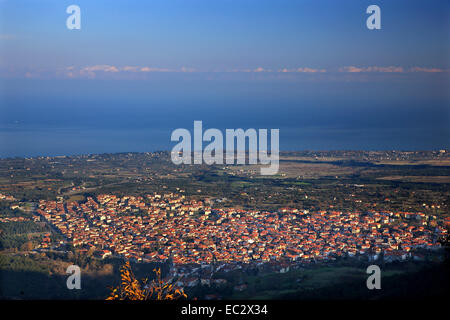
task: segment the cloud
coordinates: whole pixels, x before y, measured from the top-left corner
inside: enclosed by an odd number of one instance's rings
[[[418,72],[435,73],[439,73],[444,72],[447,70],[436,68],[428,68],[418,67],[414,67],[409,70],[412,72]]]
[[[363,67],[349,66],[345,66],[347,67],[342,67],[338,69],[339,72],[350,73],[365,73],[372,72],[391,73],[403,73],[404,71],[405,70],[401,67],[395,66],[382,67],[376,66]]]
[[[96,65],[92,66],[87,66],[80,69],[80,74],[100,72],[109,73],[120,73],[124,72],[129,73],[138,73],[159,72],[195,72],[196,70],[192,68],[183,67],[179,70],[163,68],[143,66],[128,66],[120,67],[112,65]]]
[[[304,68],[299,68],[298,67],[297,72],[308,73],[323,73],[327,71],[324,69],[315,69],[306,67]]]
[[[17,67],[0,68],[0,76],[5,77],[50,78],[67,78],[71,79],[80,78],[96,78],[127,79],[145,79],[149,73],[163,73],[161,72],[173,73],[259,73],[275,75],[288,73],[292,75],[297,74],[326,74],[333,77],[340,78],[360,74],[366,77],[371,73],[385,73],[398,74],[427,73],[431,74],[448,73],[450,70],[443,68],[433,68],[414,66],[414,67],[386,66],[347,66],[328,69],[307,67],[290,68],[270,69],[259,66],[255,68],[223,69],[203,70],[184,66],[177,69],[173,69],[157,67],[127,65],[121,66],[102,64],[78,67],[72,66],[57,68],[31,68],[25,67],[21,68]]]
[[[288,69],[286,68],[279,70],[279,72],[286,73],[294,72],[299,73],[325,73],[326,71],[326,69],[318,69],[306,67],[298,67],[300,68],[292,69]]]
[[[184,67],[184,65],[181,69],[181,72],[196,72],[196,69],[194,68]]]
[[[136,76],[140,78],[143,76],[138,76],[138,74],[144,75],[151,72],[182,72],[186,73],[193,72],[197,72],[196,68],[184,67],[177,69],[172,69],[155,67],[143,66],[131,66],[129,65],[121,67],[112,65],[108,65],[96,65],[80,67],[76,67],[72,66],[61,69],[58,69],[57,74],[62,75],[69,78],[85,77],[92,78],[99,76],[115,75],[115,78],[120,77],[128,78]]]
[[[139,72],[140,70],[140,68],[136,66],[126,66],[122,68],[121,69],[121,70],[129,72]]]
[[[82,72],[93,72],[97,71],[108,72],[119,72],[119,70],[116,66],[108,65],[95,65],[93,66],[88,66],[81,69]]]
[[[164,68],[147,67],[143,67],[139,70],[142,72],[176,72],[175,70]]]
[[[440,73],[447,72],[450,70],[438,68],[433,68],[419,67],[417,66],[409,68],[405,68],[398,66],[389,66],[385,67],[377,66],[362,67],[350,66],[338,68],[338,72],[349,73],[368,73],[372,72],[389,73],[409,73],[413,72],[434,73]]]
[[[82,76],[88,76],[89,78],[93,78],[97,76],[97,72],[104,73],[118,73],[119,69],[115,66],[109,65],[94,65],[92,66],[87,66],[80,69],[78,73]],[[67,75],[70,77],[76,77],[76,73],[74,72],[69,72]]]

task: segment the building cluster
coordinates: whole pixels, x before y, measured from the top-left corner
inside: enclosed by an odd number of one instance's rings
[[[17,222],[33,221],[30,218],[22,217],[0,217],[0,223]]]
[[[382,254],[384,259],[399,260],[408,258],[415,247],[430,249],[439,247],[438,239],[448,231],[437,223],[435,217],[418,213],[368,212],[364,213],[334,212],[323,211],[317,212],[300,211],[293,208],[284,208],[274,212],[235,209],[231,208],[213,209],[201,201],[189,200],[182,195],[169,193],[164,195],[155,194],[142,197],[106,195],[100,195],[96,199],[89,197],[85,203],[40,200],[37,213],[62,233],[75,246],[98,248],[104,257],[110,255],[123,257],[138,262],[165,261],[170,258],[174,264],[209,263],[215,262],[232,263],[268,262],[272,261],[287,262],[303,262],[332,260],[344,256],[368,255],[372,259],[376,259]]]
[[[18,200],[13,197],[13,196],[0,193],[0,200],[9,201],[15,201]]]

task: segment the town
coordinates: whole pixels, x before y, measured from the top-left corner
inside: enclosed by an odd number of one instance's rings
[[[102,256],[115,255],[138,262],[164,261],[170,258],[175,265],[188,264],[209,264],[215,262],[261,262],[279,261],[290,262],[331,261],[341,256],[367,255],[375,261],[382,255],[384,260],[403,260],[409,257],[420,260],[420,255],[414,255],[414,248],[436,249],[440,246],[437,240],[446,235],[447,229],[437,224],[434,216],[427,216],[422,213],[394,212],[378,212],[372,211],[367,213],[327,211],[312,212],[283,207],[277,212],[249,211],[230,208],[214,209],[200,201],[187,200],[184,195],[168,193],[148,195],[143,197],[106,195],[99,195],[96,199],[89,197],[85,203],[41,200],[36,211],[39,216],[57,229],[76,247],[94,247],[102,250]]]
[[[436,292],[440,290],[444,275],[445,246],[450,220],[448,213],[448,152],[441,150],[430,152],[294,152],[281,154],[279,175],[261,177],[258,165],[174,165],[168,152],[111,154],[7,159],[0,160],[0,243],[4,296],[20,298],[63,297],[67,298],[104,299],[110,286],[120,280],[120,267],[128,260],[139,278],[153,278],[155,269],[161,268],[163,277],[172,281],[179,288],[184,288],[190,297],[209,299],[269,299],[335,297],[343,295],[341,288],[346,287],[345,296],[351,298],[369,294],[365,285],[367,265],[379,265],[383,272],[383,288],[392,285],[391,290],[380,290],[380,295],[393,293],[399,295],[405,288],[394,286],[398,282],[406,285],[418,275],[439,275],[432,283],[424,276],[423,281]],[[71,264],[79,265],[83,276],[82,289],[79,293],[59,287],[66,282],[66,268]],[[44,277],[49,281],[46,287],[41,286]]]

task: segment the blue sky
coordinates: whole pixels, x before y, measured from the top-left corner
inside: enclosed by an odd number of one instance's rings
[[[346,66],[387,66],[448,68],[449,58],[449,2],[436,0],[424,1],[404,0],[376,1],[382,10],[382,30],[369,31],[364,24],[367,16],[365,10],[373,1],[344,0],[340,1],[293,1],[241,0],[237,2],[229,0],[159,1],[116,1],[8,0],[0,2],[1,18],[1,34],[9,40],[2,39],[2,63],[11,66],[28,66],[32,68],[51,68],[73,66],[105,65],[126,66],[133,65],[172,69],[187,67],[205,71],[256,68],[260,67],[270,69],[307,67],[314,68],[336,68]],[[65,10],[69,4],[79,4],[82,14],[82,30],[66,30],[65,21],[68,15]]]
[[[122,1],[2,0],[0,6],[0,142],[4,141],[1,156],[12,155],[79,153],[102,151],[146,151],[159,148],[170,148],[170,132],[177,127],[192,127],[192,120],[204,120],[204,126],[223,128],[247,127],[280,128],[280,144],[283,149],[415,149],[448,148],[449,134],[450,5],[448,1],[429,0],[351,1],[268,1],[264,0]],[[366,29],[366,7],[372,4],[380,5],[382,30]],[[81,30],[68,30],[65,25],[67,17],[66,9],[71,3],[81,7]],[[105,147],[105,138],[112,129],[121,138]],[[64,139],[72,141],[69,145],[62,143]]]

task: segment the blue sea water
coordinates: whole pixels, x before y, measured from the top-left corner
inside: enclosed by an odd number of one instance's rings
[[[370,150],[423,150],[448,148],[450,139],[449,96],[440,84],[423,86],[423,82],[405,81],[389,82],[351,82],[323,81],[318,83],[307,80],[252,79],[248,80],[223,78],[211,79],[199,76],[187,79],[182,76],[168,76],[144,81],[94,80],[10,80],[1,82],[0,107],[0,157],[82,154],[112,152],[142,152],[171,149],[175,143],[170,141],[171,132],[177,128],[185,128],[193,131],[193,120],[202,120],[204,128],[232,129],[237,128],[280,128],[280,150],[332,150],[347,149]]]

